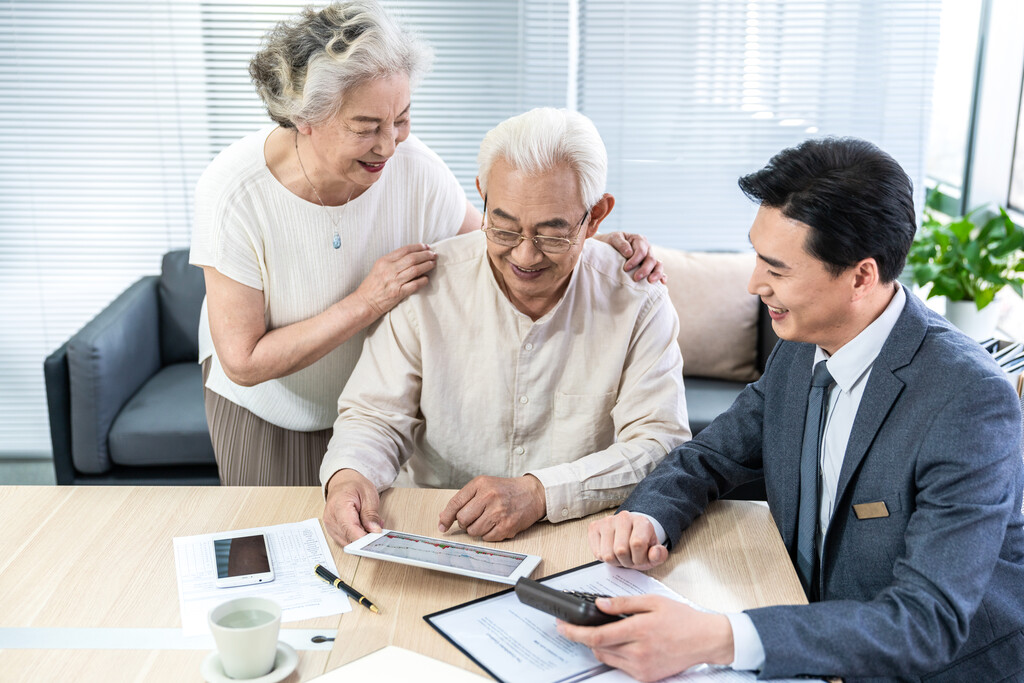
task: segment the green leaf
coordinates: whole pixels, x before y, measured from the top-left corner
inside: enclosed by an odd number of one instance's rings
[[[998,258],[1005,257],[1024,248],[1024,232],[1015,234],[1011,233],[998,242],[991,250],[992,255]],[[1022,257],[1018,256],[1017,260],[1020,261]]]
[[[977,292],[975,298],[975,302],[976,306],[979,311],[992,302],[997,290],[995,287],[991,289],[984,289]]]
[[[981,253],[982,245],[975,241],[967,244],[964,250],[965,259],[969,269],[973,272],[980,273],[982,269]]]
[[[949,275],[943,273],[938,275],[933,283],[933,287],[940,290],[939,294],[945,296],[951,300],[957,301],[961,301],[969,298],[964,287],[958,279]]]
[[[962,243],[967,243],[970,239],[970,234],[975,227],[973,223],[966,219],[961,219],[949,224],[948,228],[957,238]]]
[[[934,281],[939,275],[942,269],[937,265],[933,263],[922,263],[924,264],[915,265],[913,269],[913,278],[915,283],[919,286],[923,286]]]

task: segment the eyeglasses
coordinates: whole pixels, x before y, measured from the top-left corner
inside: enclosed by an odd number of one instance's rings
[[[483,218],[481,229],[492,243],[505,247],[516,248],[525,240],[530,239],[537,249],[548,254],[560,254],[565,253],[578,242],[578,235],[589,214],[588,208],[576,227],[573,239],[540,235],[536,235],[531,238],[525,236],[520,232],[484,227],[487,215],[487,200],[485,196]]]

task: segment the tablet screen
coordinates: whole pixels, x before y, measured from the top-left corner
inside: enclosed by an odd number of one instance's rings
[[[469,545],[397,532],[390,531],[365,546],[363,550],[391,557],[424,562],[439,566],[473,571],[495,576],[509,577],[528,556],[523,554],[501,551],[486,547]]]

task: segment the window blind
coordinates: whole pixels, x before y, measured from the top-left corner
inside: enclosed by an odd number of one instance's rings
[[[481,136],[498,121],[534,106],[576,106],[596,121],[611,157],[609,187],[620,202],[604,226],[646,233],[653,242],[693,249],[744,248],[753,207],[736,190],[735,178],[764,164],[771,154],[812,134],[853,134],[878,142],[920,181],[941,0],[493,0],[486,2],[385,0],[383,4],[433,45],[435,69],[413,98],[413,130],[445,160],[474,200],[475,157]],[[268,121],[247,77],[247,62],[272,24],[305,4],[291,1],[191,0],[9,0],[0,7],[0,187],[0,417],[0,455],[48,454],[50,448],[41,360],[142,274],[157,273],[163,252],[189,245],[193,189],[200,172],[220,149]]]
[[[771,155],[812,135],[851,135],[871,140],[897,158],[920,189],[929,118],[929,103],[937,49],[941,0],[580,0],[579,108],[595,121],[610,150],[609,188],[619,201],[604,227],[645,233],[652,242],[677,247],[714,250],[747,248],[747,232],[756,209],[736,187],[737,177],[763,167]]]
[[[249,80],[247,63],[272,25],[307,3],[297,1],[181,0],[9,0],[0,6],[0,156],[0,275],[0,457],[50,454],[50,443],[41,361],[141,275],[158,273],[163,252],[190,244],[193,188],[201,172],[220,149],[269,122]],[[385,0],[382,4],[433,45],[436,67],[413,98],[413,130],[448,163],[473,199],[476,149],[485,131],[504,118],[536,104],[565,105],[568,13],[566,0],[494,0],[484,3]]]

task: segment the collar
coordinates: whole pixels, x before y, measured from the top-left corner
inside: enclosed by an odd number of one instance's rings
[[[896,292],[883,312],[853,339],[842,347],[830,357],[821,347],[816,347],[813,364],[826,359],[828,370],[842,391],[849,392],[871,367],[896,324],[906,304],[906,294],[902,286],[898,286]]]

